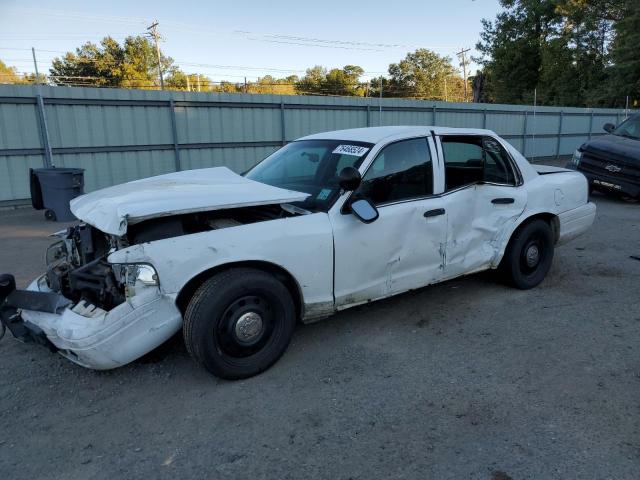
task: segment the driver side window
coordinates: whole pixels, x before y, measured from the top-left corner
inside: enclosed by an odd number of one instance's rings
[[[356,194],[366,197],[376,205],[397,201],[423,197],[433,193],[433,178],[432,163],[428,144],[426,138],[418,138],[392,143],[382,149],[366,173]]]

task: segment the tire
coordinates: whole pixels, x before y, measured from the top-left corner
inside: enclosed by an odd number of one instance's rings
[[[50,209],[46,209],[44,214],[45,218],[46,219],[50,221],[56,221],[56,215],[54,211]]]
[[[296,324],[296,310],[288,289],[272,275],[260,270],[248,268],[235,268],[216,274],[204,282],[197,290],[188,305],[184,316],[183,333],[185,344],[191,356],[217,377],[228,379],[241,379],[256,375],[267,369],[279,359],[288,347]]]
[[[519,228],[511,238],[500,267],[503,278],[510,284],[520,289],[530,289],[541,283],[547,274],[552,264],[554,249],[554,239],[552,230],[548,223],[538,219],[530,222]]]

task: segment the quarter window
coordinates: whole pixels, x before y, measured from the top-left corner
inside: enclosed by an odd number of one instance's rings
[[[433,178],[432,163],[427,141],[424,137],[396,142],[383,148],[367,171],[356,194],[369,198],[376,205],[403,200],[422,197],[433,193]]]

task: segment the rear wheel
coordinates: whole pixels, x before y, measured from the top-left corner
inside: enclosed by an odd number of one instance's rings
[[[216,274],[205,282],[195,293],[185,312],[183,331],[186,346],[192,357],[216,376],[227,379],[237,379],[250,377],[267,369],[281,357],[290,342],[296,322],[294,303],[287,288],[271,274],[260,270],[245,268],[237,268]]]
[[[553,259],[554,247],[553,233],[548,223],[538,219],[530,222],[518,229],[511,239],[500,266],[500,270],[507,282],[520,289],[530,289],[542,282],[549,270]]]

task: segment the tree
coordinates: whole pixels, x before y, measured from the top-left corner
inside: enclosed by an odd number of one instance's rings
[[[531,103],[536,88],[540,104],[590,106],[603,103],[610,64],[610,48],[613,37],[615,22],[621,18],[622,4],[626,0],[500,0],[504,11],[500,12],[494,21],[483,20],[483,30],[480,41],[476,47],[482,56],[474,60],[483,65],[486,82],[486,93],[490,100],[503,103]]]
[[[449,57],[444,57],[427,49],[419,49],[414,52],[407,54],[405,58],[398,63],[394,63],[389,66],[390,81],[387,89],[383,84],[383,97],[386,90],[388,96],[401,97],[413,97],[442,100],[449,99],[463,100],[464,81],[460,76],[458,70],[454,68]]]
[[[10,67],[0,60],[0,84],[17,84],[26,83],[24,78],[18,73],[16,67]]]
[[[635,0],[628,0],[623,7],[623,14],[615,26],[615,39],[612,46],[611,53],[613,64],[610,70],[610,78],[607,99],[611,105],[621,107],[626,106],[626,96],[629,96],[630,105],[634,107],[640,106],[640,52],[638,48],[640,40],[640,4]]]
[[[329,70],[321,66],[315,66],[306,70],[306,75],[296,83],[295,89],[297,93],[306,94],[304,93],[337,95],[348,96],[362,96],[367,88],[359,82],[359,78],[363,75],[364,71],[362,68],[356,65],[347,65],[341,69],[336,68]]]
[[[480,35],[481,39],[476,46],[481,55],[476,61],[483,65],[487,79],[487,93],[490,99],[502,103],[528,103],[532,100],[534,89],[538,87],[542,60],[542,45],[557,18],[554,0],[501,0],[500,3],[505,10],[498,14],[494,22],[484,19],[482,21],[483,31]]]
[[[75,53],[68,52],[61,58],[54,58],[50,72],[52,81],[59,85],[108,86],[113,87],[146,88],[156,88],[160,85],[157,73],[157,60],[155,46],[146,38],[142,36],[130,36],[125,39],[122,46],[111,37],[105,37],[99,45],[89,42],[76,49]],[[163,71],[170,71],[174,60],[161,54],[161,66]]]

